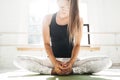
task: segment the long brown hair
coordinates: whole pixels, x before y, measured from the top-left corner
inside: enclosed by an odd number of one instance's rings
[[[77,31],[78,32],[79,31],[81,27],[80,24],[81,24],[80,21],[79,8],[78,2],[80,1],[76,0],[68,0],[70,1],[70,5],[69,18],[68,28],[69,36],[69,40],[71,41],[74,37]]]

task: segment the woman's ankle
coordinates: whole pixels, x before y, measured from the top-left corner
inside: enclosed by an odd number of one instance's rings
[[[56,71],[54,70],[56,69],[52,69],[51,74],[52,75],[57,75]]]

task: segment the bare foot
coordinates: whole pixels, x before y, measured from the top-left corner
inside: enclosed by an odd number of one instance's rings
[[[71,69],[63,74],[67,75],[72,75],[73,73],[73,69]]]
[[[51,75],[57,75],[57,74],[54,68],[53,68],[51,72]]]
[[[57,74],[62,76],[63,74],[63,76],[72,75],[73,74],[73,70],[71,68],[70,70],[64,71],[60,71],[58,72],[56,71]]]
[[[64,75],[62,76],[72,75],[73,74],[73,70],[72,69],[66,70],[68,71],[63,71],[58,69],[54,69],[54,67],[51,72],[51,75],[62,75],[60,76]]]

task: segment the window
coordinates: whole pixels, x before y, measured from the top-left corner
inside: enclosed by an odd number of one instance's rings
[[[57,12],[58,8],[57,3],[56,5],[56,0],[41,0],[43,1],[39,0],[33,0],[35,1],[31,1],[31,3],[29,5],[29,22],[28,33],[29,31],[28,40],[28,44],[40,44],[41,46],[43,45],[42,32],[42,23],[43,19],[46,14],[53,13]],[[88,23],[87,12],[87,4],[85,3],[81,3],[80,10],[81,11],[80,14],[83,18],[84,22],[85,23],[87,24]],[[83,34],[82,41],[81,40],[81,45],[88,45],[88,34]],[[88,31],[86,26],[86,24],[84,28],[83,26],[83,32],[87,32]]]

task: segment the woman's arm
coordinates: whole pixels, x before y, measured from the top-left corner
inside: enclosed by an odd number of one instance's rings
[[[80,24],[81,28],[77,34],[75,36],[74,46],[72,51],[72,55],[70,61],[69,62],[73,65],[75,61],[78,56],[78,54],[80,50],[80,44],[82,36],[83,23],[83,19],[82,18],[80,19],[81,23],[80,21],[81,25]]]
[[[48,15],[44,18],[43,23],[43,36],[44,44],[45,48],[50,60],[51,60],[51,61],[54,66],[56,62],[56,59],[54,55],[53,54],[52,47],[51,49],[50,42],[50,33],[49,26],[51,21],[52,15]]]
[[[64,74],[68,75],[69,74],[72,72],[72,67],[77,58],[80,48],[80,44],[82,36],[82,32],[83,24],[83,20],[81,18],[81,23],[80,27],[81,25],[81,30],[79,30],[79,31],[75,36],[74,47],[73,47],[71,59],[66,63],[62,65],[64,66],[63,69]]]

